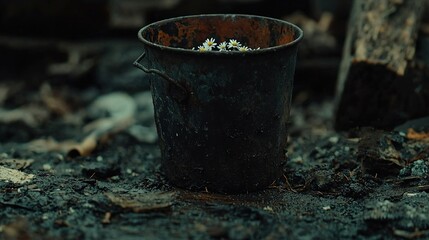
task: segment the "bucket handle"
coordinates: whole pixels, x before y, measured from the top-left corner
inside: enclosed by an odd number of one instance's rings
[[[188,94],[188,92],[185,87],[184,87],[175,80],[163,72],[159,71],[161,70],[147,68],[141,64],[140,63],[141,60],[145,57],[146,53],[147,52],[143,52],[134,62],[133,65],[138,68],[147,73],[154,73],[160,76],[166,80],[170,83],[174,85],[184,92],[184,93]]]

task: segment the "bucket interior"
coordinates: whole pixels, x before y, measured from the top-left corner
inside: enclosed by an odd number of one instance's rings
[[[145,27],[141,33],[141,37],[150,43],[167,47],[191,49],[200,45],[208,38],[214,38],[218,43],[232,39],[237,40],[251,48],[266,48],[284,45],[292,42],[301,37],[302,33],[297,27],[284,21],[264,17],[240,15],[204,15],[200,16],[193,16],[170,19],[151,24]]]

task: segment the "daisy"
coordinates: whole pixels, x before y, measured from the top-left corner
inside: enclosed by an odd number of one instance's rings
[[[202,44],[203,47],[210,51],[214,48],[205,42]]]
[[[227,44],[225,41],[221,43],[216,47],[220,50],[218,51],[226,51],[227,49]]]
[[[238,50],[241,52],[246,52],[250,50],[252,49],[250,49],[246,46],[240,46],[242,47],[238,47]]]
[[[200,52],[204,52],[211,51],[212,50],[210,46],[209,48],[208,46],[203,44],[203,46],[198,46],[198,51]]]
[[[228,43],[227,47],[231,49],[232,48],[236,48],[237,50],[240,46],[241,48],[241,43],[234,39],[230,39],[229,43]]]
[[[206,45],[211,48],[217,45],[217,43],[216,43],[214,38],[212,38],[208,39],[210,38],[206,39],[204,43],[202,44],[205,45]]]

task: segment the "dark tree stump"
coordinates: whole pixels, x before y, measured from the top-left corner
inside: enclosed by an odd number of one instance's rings
[[[418,34],[423,12],[426,6],[426,0],[415,0],[411,1],[397,0],[355,0],[351,16],[338,79],[337,92],[337,107],[335,128],[339,130],[346,130],[354,127],[367,126],[389,129],[409,119],[429,115],[429,65],[417,58],[419,49],[417,45]]]

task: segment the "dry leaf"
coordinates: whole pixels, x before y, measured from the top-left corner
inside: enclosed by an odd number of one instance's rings
[[[58,152],[67,153],[68,155],[73,157],[78,156],[86,156],[90,155],[97,145],[97,136],[91,134],[85,138],[80,142],[72,140],[68,140],[59,142],[52,138],[44,139],[39,139],[31,141],[27,145],[30,150],[37,152]]]
[[[109,119],[109,121],[105,121],[94,130],[86,137],[80,142],[72,140],[68,140],[59,142],[52,138],[44,139],[40,139],[34,140],[28,143],[28,148],[34,151],[39,152],[60,152],[67,153],[67,155],[71,157],[84,156],[88,156],[94,151],[97,146],[97,144],[106,142],[111,136],[128,128],[132,123],[132,119],[121,119],[121,122],[114,119]]]
[[[114,204],[124,209],[130,210],[134,212],[139,212],[162,211],[169,210],[173,203],[175,193],[171,192],[148,192],[146,193],[105,193],[106,197]]]
[[[410,128],[409,128],[407,132],[406,138],[407,137],[408,139],[419,140],[429,140],[429,132],[416,132],[414,129]]]
[[[14,182],[12,183],[22,184],[31,181],[34,177],[34,175],[32,174],[28,174],[17,170],[4,167],[0,166],[0,180]]]
[[[45,139],[37,139],[27,143],[27,147],[31,150],[37,152],[67,152],[74,147],[78,145],[79,145],[79,143],[73,140],[68,140],[61,142],[59,142],[52,138],[49,138]]]
[[[88,136],[82,141],[82,142],[71,147],[71,149],[67,150],[67,155],[71,157],[84,156],[89,156],[97,146],[97,136],[93,134],[92,134]]]
[[[8,110],[4,109],[0,109],[0,123],[6,123],[23,122],[27,125],[31,127],[36,127],[47,120],[49,117],[49,113],[46,109],[36,105],[30,105],[22,107],[16,109]]]

